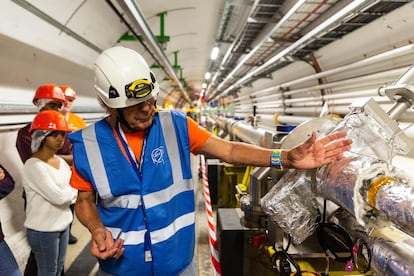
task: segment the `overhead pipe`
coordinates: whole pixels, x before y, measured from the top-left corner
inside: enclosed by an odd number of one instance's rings
[[[37,8],[33,5],[27,1],[23,0],[12,0],[12,1],[28,11],[32,13],[47,22],[61,31],[72,37],[89,48],[93,50],[98,53],[101,53],[103,50],[94,44],[87,40],[77,33],[73,31],[69,28]]]
[[[298,115],[299,114],[303,115],[306,114],[310,114],[313,116],[316,114],[320,114],[323,109],[323,106],[318,106],[316,107],[311,107],[313,108],[307,107],[306,108],[294,107],[295,108],[287,107],[285,110],[286,114],[294,114]],[[332,107],[328,107],[331,113],[342,115],[346,115],[349,111],[349,105],[343,106],[336,105]]]
[[[261,108],[260,114],[274,114],[276,112],[284,112],[284,108],[282,107],[270,107],[266,108]],[[240,113],[241,112],[245,111],[245,109],[240,109]]]
[[[240,67],[248,61],[248,59],[268,41],[276,31],[278,31],[283,24],[307,1],[301,0],[295,3],[295,4],[275,26],[260,40],[257,46],[253,48],[251,52],[244,58],[240,61],[236,67],[226,78],[215,91],[217,92],[208,99],[213,99],[220,94],[220,89],[224,84],[226,82],[231,78]],[[321,7],[327,3],[327,1],[324,1],[318,5],[314,10],[309,13],[299,22],[285,34],[285,36],[299,26],[304,20],[317,11]]]
[[[256,103],[256,105],[258,109],[258,113],[263,113],[264,110],[269,109],[282,108],[284,107],[282,103],[282,102],[275,101],[273,102],[269,102],[262,104],[264,103]]]
[[[298,125],[305,122],[310,121],[316,117],[312,116],[307,116],[291,115],[287,115],[280,113],[276,113],[272,116],[274,117],[275,124]],[[405,122],[400,122],[400,124],[399,124],[401,128],[404,132],[410,139],[414,139],[414,127],[412,124],[414,116],[414,114],[412,114],[411,120],[405,120]]]
[[[263,100],[267,102],[274,100],[278,101],[279,99],[282,104],[283,102],[283,95],[279,94],[275,94],[273,95],[269,95],[261,97],[253,97],[252,96],[251,101],[261,102],[259,101]]]
[[[404,55],[413,51],[414,45],[407,45],[402,47],[365,59],[355,63],[339,67],[326,71],[318,73],[308,76],[287,82],[278,86],[280,89],[294,85],[304,82],[326,77],[333,74],[337,74],[345,71],[372,64],[388,59],[393,58]],[[289,52],[294,50],[294,46],[300,46],[300,44],[295,43],[278,54],[273,58],[264,64],[254,71],[247,74],[237,82],[223,92],[223,93],[227,93],[237,86],[241,85],[265,68],[269,66],[274,62],[279,59],[288,54]],[[296,42],[303,40],[301,39]]]
[[[158,61],[157,57],[154,56],[154,55],[145,43],[144,43],[139,39],[138,38],[139,36],[123,15],[115,6],[111,1],[112,0],[106,0],[106,2],[117,15],[123,23],[127,26],[128,30],[132,32],[133,34],[137,39],[140,43],[154,60],[155,62],[160,64],[161,62]],[[163,71],[168,75],[168,74],[163,67]]]
[[[177,87],[181,93],[186,102],[191,103],[191,101],[188,95],[180,81],[170,62],[162,49],[156,39],[151,30],[147,24],[145,19],[136,1],[128,0],[117,0],[120,4],[124,4],[128,9],[130,13],[135,21],[135,25],[142,33],[146,41],[148,41],[150,45],[155,53],[154,54],[161,62],[167,73],[169,77]]]
[[[272,129],[276,125],[280,124],[289,125],[299,125],[302,123],[315,119],[322,110],[321,108],[312,109],[306,108],[294,108],[288,108],[287,111],[289,112],[293,110],[297,111],[296,115],[289,115],[285,114],[283,108],[270,108],[264,112],[262,111],[256,115],[260,117],[258,122],[258,126]],[[414,121],[414,112],[408,112],[408,111],[399,118],[399,124],[401,128],[404,132],[410,139],[414,139],[414,127],[412,122]],[[340,106],[335,106],[331,109],[330,107],[331,112],[337,114],[341,115],[345,115],[349,113],[350,109],[349,105],[342,105]],[[246,111],[241,109],[236,109],[235,116],[238,117],[242,117],[246,115]],[[217,123],[222,127],[223,123],[223,118],[220,119],[216,118]],[[390,104],[385,104],[381,106],[386,109],[389,108]],[[231,124],[229,128],[225,130],[232,131]],[[303,114],[311,114],[307,116]],[[302,115],[297,115],[300,113]]]
[[[230,103],[237,102],[246,99],[250,99],[254,98],[258,101],[263,98],[267,100],[276,97],[281,98],[282,96],[289,97],[289,96],[309,94],[313,92],[315,93],[319,93],[321,89],[326,89],[335,88],[335,90],[342,90],[356,88],[371,84],[373,85],[379,82],[383,85],[387,81],[394,81],[396,77],[400,75],[408,69],[405,67],[362,76],[362,77],[351,78],[333,82],[296,89],[283,92],[283,95],[281,93],[275,94],[268,94],[287,85],[283,84],[263,89],[246,95],[242,95],[236,98],[229,100]],[[342,95],[345,97],[356,97],[359,92],[361,97],[378,95],[378,91],[372,94],[373,89],[368,95],[363,95],[364,91],[349,92],[342,94],[328,94],[324,95],[324,99],[332,98],[336,98]]]
[[[279,21],[259,42],[246,56],[244,56],[242,60],[238,62],[236,66],[226,77],[220,84],[217,88],[217,90],[219,90],[223,87],[225,83],[227,83],[240,68],[269,40],[276,31],[280,29],[280,28],[289,18],[291,16],[304,4],[305,0],[300,0],[287,12],[283,18],[279,20]]]
[[[314,118],[311,117],[303,116],[297,116],[291,115],[291,116],[279,114],[277,113],[274,115],[276,124],[277,124],[298,125],[305,122],[309,121]]]
[[[351,92],[332,94],[327,94],[322,97],[326,100],[337,100],[345,98],[353,98],[374,97],[379,95],[378,89],[368,89],[364,90],[360,90]]]
[[[284,108],[307,107],[312,106],[319,107],[323,108],[324,100],[320,97],[315,97],[313,98],[309,97],[304,99],[300,98],[293,99],[286,101],[283,106],[282,101],[278,101],[254,102],[260,113],[267,109],[277,108],[279,107]],[[358,99],[356,98],[344,98],[334,99],[328,99],[328,105],[342,105],[346,104],[348,105],[352,103]],[[388,98],[377,96],[378,97],[371,97],[379,103],[388,103],[390,102]],[[245,106],[247,105],[242,105]]]
[[[324,78],[334,74],[342,73],[343,72],[352,70],[377,63],[377,62],[381,62],[398,57],[409,54],[414,52],[414,45],[410,44],[405,46],[404,46],[370,57],[363,60],[358,61],[354,63],[338,67],[332,69],[309,76],[294,80],[283,84],[282,87],[287,87],[295,85],[303,82],[312,80],[320,78]]]
[[[271,92],[275,92],[280,91],[280,86],[278,85],[274,86],[273,86],[254,92],[253,92],[247,95],[242,95],[239,97],[237,98],[248,97],[256,97],[260,94],[267,94]]]
[[[381,103],[388,102],[384,97],[377,97],[377,95],[381,94],[377,87],[376,89],[370,89],[362,90],[354,92],[350,92],[337,94],[330,94],[324,95],[322,99],[330,101],[334,100],[333,104],[338,105],[349,104],[356,100],[354,98],[363,97],[373,97],[377,102]],[[278,99],[282,96],[279,94],[275,95],[267,95],[260,97],[255,97],[250,100],[255,102],[260,110],[268,106],[281,104],[282,100],[271,101],[274,98]],[[343,81],[335,82],[343,84],[347,83],[351,84],[357,79],[360,81],[371,80],[380,77],[384,78],[389,75],[393,75],[401,72],[407,68],[402,69],[397,69],[367,76],[364,76],[360,78],[350,79]],[[318,93],[314,97],[300,98],[288,99],[284,100],[285,104],[289,105],[292,107],[303,106],[297,103],[313,101],[315,99],[321,99]],[[292,95],[298,92],[303,92],[306,88],[304,89],[300,89],[293,91],[285,92]],[[338,89],[343,89],[346,87],[335,87]],[[345,110],[346,113],[349,110]]]
[[[334,23],[348,15],[351,11],[358,9],[366,1],[361,0],[353,1],[338,12],[323,22],[315,28],[286,48],[281,51],[256,69],[248,73],[241,78],[225,90],[224,89],[223,94],[226,94],[235,88],[240,86],[252,79],[256,75],[260,74],[261,71],[272,65],[279,60],[283,58],[290,53],[298,49],[303,47],[316,36],[334,24]]]
[[[390,79],[395,80],[395,78],[399,76],[407,70],[407,66],[403,68],[400,68],[381,72],[354,78],[350,78],[334,82],[331,82],[303,88],[295,89],[283,92],[284,95],[289,96],[296,94],[302,94],[310,90],[317,90],[331,88],[335,87],[335,88],[344,86],[348,84],[353,84],[356,82],[362,82],[366,83],[373,80],[378,79],[384,81]],[[288,82],[267,88],[252,93],[249,95],[257,97],[260,95],[264,95],[275,90],[284,90],[281,88],[289,87],[293,82]],[[323,73],[331,75],[336,72],[331,73],[331,70],[328,70]],[[312,80],[317,79],[321,76],[319,75],[314,78],[312,74]],[[304,82],[309,80],[307,75],[306,79],[301,78]],[[383,58],[393,58],[393,56],[388,57],[386,54]],[[409,54],[409,52],[404,52],[406,53],[401,53],[401,55]],[[344,72],[349,69],[344,68]],[[344,66],[350,66],[350,64]],[[356,69],[355,67],[350,69]],[[299,84],[298,82],[294,84]],[[363,64],[360,66],[364,66]],[[410,49],[413,50],[414,48]]]
[[[391,59],[409,54],[414,52],[414,45],[410,44],[409,45],[403,46],[371,57],[357,62],[334,68],[333,69],[314,74],[297,79],[264,89],[253,94],[265,93],[269,90],[273,90],[277,89],[280,90],[284,90],[285,88],[305,82],[327,77],[336,74],[356,69],[365,66],[374,64],[378,62],[382,62]]]
[[[283,93],[286,96],[292,96],[297,94],[301,95],[309,91],[319,91],[323,89],[328,89],[332,88],[336,90],[358,88],[362,86],[375,85],[379,83],[383,84],[387,81],[394,82],[395,78],[401,75],[406,69],[406,67],[400,68],[373,74],[361,76],[360,77],[350,78],[338,81],[330,82],[325,83],[287,91]]]
[[[237,44],[243,34],[243,32],[239,32],[236,38],[228,49],[221,62],[219,68],[223,67],[227,62],[227,61],[232,55],[233,51]],[[253,14],[253,12],[256,8],[260,0],[255,0],[255,1],[251,7],[247,17],[244,19],[239,19],[243,22],[245,22],[243,26],[247,25],[248,21],[247,19],[248,18]],[[212,80],[208,86],[205,93],[206,97],[208,95],[212,87],[216,81],[219,75],[220,71],[219,69],[214,75],[212,78]]]
[[[315,96],[310,95],[309,97],[296,98],[280,99],[280,97],[273,96],[269,96],[261,98],[256,98],[250,102],[254,102],[260,110],[264,107],[281,106],[286,106],[288,107],[298,105],[305,102],[308,106],[312,101],[314,105],[323,105],[324,102],[327,101],[332,104],[351,103],[358,98],[374,97],[378,102],[390,101],[385,97],[378,96],[378,89],[369,89],[356,92],[343,93],[339,94],[329,94],[322,96],[318,94],[314,95]]]
[[[337,95],[332,95],[332,97],[325,97],[319,96],[302,98],[298,98],[285,100],[285,105],[289,107],[298,106],[320,105],[324,105],[323,104],[325,100],[332,104],[350,104],[358,99],[354,97],[334,97]],[[366,90],[361,93],[364,95],[359,98],[364,98],[369,97],[374,99],[378,103],[388,103],[391,101],[387,97],[383,97],[376,95],[375,96],[376,90],[374,89],[370,90]],[[359,92],[357,95],[361,95]]]

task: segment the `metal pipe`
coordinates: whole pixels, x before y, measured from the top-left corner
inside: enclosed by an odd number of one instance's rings
[[[395,119],[399,118],[402,113],[413,105],[414,101],[414,66],[411,66],[394,84],[385,88],[385,93],[391,100],[395,101],[394,106],[387,112],[391,119]]]
[[[232,56],[234,49],[239,42],[241,37],[244,35],[244,32],[238,32],[238,34],[237,38],[236,38],[228,49],[221,62],[219,67],[217,68],[220,68],[224,66],[229,58]],[[247,19],[252,16],[258,4],[259,4],[260,0],[255,0],[251,7],[247,17],[238,19],[240,22],[244,22],[244,26],[243,27],[248,24],[248,20]],[[214,75],[211,82],[207,88],[205,93],[206,97],[209,93],[212,86],[215,82],[220,72],[220,70],[218,70]],[[230,5],[229,2],[226,2],[226,5]]]
[[[296,41],[291,45],[278,53],[270,59],[256,69],[248,73],[241,78],[235,83],[222,92],[225,94],[229,92],[235,88],[242,85],[247,82],[256,75],[260,74],[261,71],[272,65],[280,59],[287,55],[291,52],[295,50],[299,47],[303,47],[310,40],[320,33],[324,31],[325,28],[328,28],[337,21],[344,17],[349,13],[360,8],[366,1],[353,1],[341,10],[323,22],[318,26]],[[318,78],[323,78],[324,71],[315,75],[323,74]],[[372,60],[369,58],[363,61]],[[298,81],[297,79],[291,83]],[[218,95],[214,95],[213,98],[216,96]]]
[[[260,201],[263,196],[270,190],[271,186],[272,183],[269,183],[268,178],[268,176],[272,174],[271,173],[272,168],[268,167],[258,167],[253,170],[250,175],[250,183],[249,187],[250,201],[254,206],[259,206],[261,205]]]
[[[414,223],[412,210],[414,210],[414,187],[402,182],[403,180],[395,177],[381,176],[372,180],[367,192],[367,201],[370,206],[378,210],[383,214],[391,221],[409,232],[413,235],[414,233]]]
[[[256,128],[250,125],[243,122],[235,122],[232,126],[232,132],[236,137],[245,142],[247,142],[251,144],[269,148],[272,146],[273,136],[274,134],[268,132],[260,128]]]
[[[73,31],[67,27],[37,8],[33,5],[27,1],[21,0],[12,0],[12,1],[33,14],[44,20],[61,31],[72,37],[81,43],[98,53],[101,53],[103,50],[94,44],[84,38],[84,37]]]
[[[371,84],[375,84],[379,83],[383,85],[385,81],[393,81],[408,69],[405,66],[404,68],[400,68],[382,72],[359,77],[351,78],[346,79],[338,81],[315,85],[283,92],[283,96],[292,96],[296,94],[302,95],[304,93],[311,91],[319,91],[322,89],[334,88],[335,90],[355,88],[358,88],[362,86],[366,86]],[[259,95],[266,94],[276,89],[274,85],[272,87],[257,91],[248,95],[250,96],[259,97]],[[280,86],[285,86],[285,84],[280,84]]]
[[[268,41],[271,37],[297,10],[303,5],[305,1],[304,0],[300,0],[287,12],[283,18],[279,20],[277,24],[265,35],[263,37],[251,51],[245,56],[243,58],[236,66],[226,77],[220,84],[217,88],[217,90],[220,90],[233,76],[246,62],[247,61]],[[214,94],[213,97],[214,99]]]
[[[289,107],[284,110],[288,114],[293,114],[297,115],[302,114],[312,114],[312,115],[316,114],[320,114],[323,108],[322,106],[316,106],[312,108],[306,107],[308,108],[303,108],[299,107],[291,108]],[[345,115],[349,113],[349,107],[348,105],[344,106],[334,105],[336,106],[329,107],[329,109],[332,113],[341,115]]]
[[[291,125],[298,125],[304,122],[310,121],[310,120],[314,118],[310,117],[304,116],[294,116],[282,115],[276,114],[275,117],[276,123]]]
[[[376,275],[393,276],[391,275],[408,276],[414,275],[414,267],[412,264],[412,256],[414,256],[414,238],[406,233],[392,226],[379,229],[366,229],[356,222],[355,218],[341,209],[337,209],[330,217],[329,221],[340,225],[348,232],[353,240],[359,242],[359,246],[362,246],[363,241],[367,243],[368,248],[371,252],[371,261],[370,266]],[[364,258],[366,264],[369,260],[367,254],[363,248],[357,248],[358,259]]]
[[[296,94],[300,95],[304,92],[311,91],[316,91],[320,92],[320,90],[325,89],[334,89],[335,91],[342,90],[352,90],[354,91],[363,87],[369,87],[376,86],[374,87],[382,86],[389,81],[391,83],[397,77],[406,69],[403,69],[397,69],[380,73],[368,75],[360,77],[344,79],[339,81],[331,82],[317,85],[306,88],[297,89],[284,92],[284,96],[292,96]]]
[[[308,81],[326,77],[331,75],[336,74],[370,65],[380,62],[384,61],[408,54],[414,51],[414,45],[411,44],[404,46],[376,55],[354,63],[334,68],[333,69],[318,73],[298,79],[279,85],[282,87],[287,87],[291,86]]]
[[[351,92],[343,93],[328,94],[323,96],[324,99],[327,100],[333,100],[347,98],[361,98],[378,96],[378,89],[366,89],[364,90],[360,90]]]
[[[391,276],[394,275],[405,276],[409,276],[414,275],[413,257],[414,253],[414,242],[412,237],[405,237],[406,239],[398,241],[391,241],[380,239],[374,239],[370,242],[370,246],[372,258],[371,263],[372,269],[379,275]]]
[[[396,153],[409,153],[412,143],[393,120],[387,117],[386,113],[372,99],[359,107],[353,106],[350,114],[332,131],[345,130],[354,141],[351,151],[347,153],[345,158],[329,164],[318,169],[316,173],[317,182],[316,187],[317,194],[334,202],[356,217],[359,224],[366,226],[380,226],[384,220],[388,220],[398,225],[402,228],[414,234],[414,221],[411,216],[414,208],[414,188],[411,179],[404,175],[389,164]]]
[[[377,55],[354,63],[342,66],[336,68],[297,79],[290,81],[257,91],[251,94],[253,96],[257,96],[260,94],[265,94],[277,90],[281,91],[285,88],[305,82],[315,80],[322,78],[327,77],[334,74],[341,73],[346,71],[356,69],[365,66],[391,59],[412,53],[414,50],[414,45],[410,44]],[[301,89],[285,92],[293,94],[296,93],[301,93],[304,91]],[[389,74],[397,74],[399,70],[404,70],[402,69],[396,69]],[[329,84],[324,84],[324,88],[330,88]],[[309,90],[313,90],[315,89],[310,87]],[[362,76],[362,82],[364,79]]]
[[[402,99],[395,103],[389,111],[387,111],[388,114],[391,119],[395,118],[399,118],[407,109],[411,107],[411,103],[408,101]]]
[[[172,67],[165,53],[160,46],[156,40],[151,30],[147,24],[143,15],[138,5],[135,1],[129,0],[116,0],[124,4],[125,4],[132,16],[135,21],[135,25],[142,33],[145,38],[145,40],[149,42],[159,60],[161,60],[162,64],[167,71],[168,76],[174,83],[181,92],[184,98],[187,102],[191,104],[191,101],[188,95],[180,81],[176,73]]]

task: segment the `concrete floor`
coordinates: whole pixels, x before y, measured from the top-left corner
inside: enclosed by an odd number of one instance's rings
[[[203,276],[209,276],[214,274],[211,266],[211,261],[209,243],[207,218],[205,210],[203,187],[201,181],[199,178],[199,156],[192,156],[192,163],[193,177],[195,186],[196,202],[196,249],[195,256],[198,268],[198,275]],[[65,276],[82,276],[97,275],[98,267],[96,259],[89,254],[90,242],[90,235],[87,229],[75,218],[72,227],[72,232],[78,239],[78,243],[68,246],[67,254],[65,262]]]

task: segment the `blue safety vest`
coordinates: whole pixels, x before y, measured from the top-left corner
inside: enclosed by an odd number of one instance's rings
[[[139,173],[133,168],[122,152],[114,135],[114,131],[105,119],[69,136],[73,144],[74,165],[79,174],[91,183],[98,194],[97,207],[102,221],[105,226],[112,234],[114,239],[118,236],[124,240],[125,251],[119,259],[98,260],[103,271],[115,275],[179,275],[191,262],[194,254],[195,236],[195,216],[194,193],[190,162],[190,150],[187,121],[185,114],[174,111],[161,111],[154,118],[152,125],[147,133],[140,164]]]

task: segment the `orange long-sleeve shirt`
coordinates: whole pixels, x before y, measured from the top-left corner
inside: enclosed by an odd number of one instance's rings
[[[211,134],[205,129],[201,127],[192,119],[187,117],[188,130],[189,136],[190,147],[190,151],[195,154],[200,150]],[[130,134],[126,133],[125,134],[128,144],[133,151],[136,158],[139,160],[141,153],[144,135],[144,131],[139,132]],[[90,182],[84,179],[76,170],[72,164],[72,175],[70,183],[72,187],[79,190],[86,191],[93,191],[93,187]],[[126,158],[127,156],[116,132],[114,128],[114,134]]]

